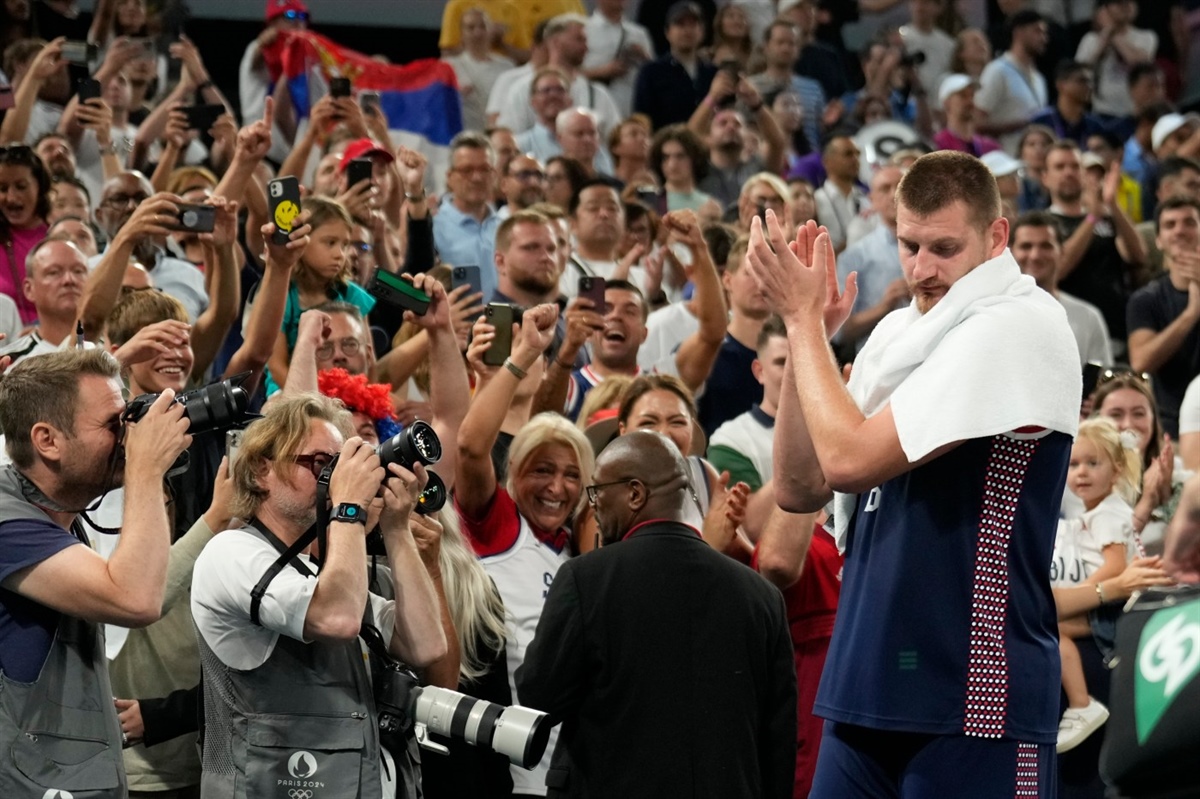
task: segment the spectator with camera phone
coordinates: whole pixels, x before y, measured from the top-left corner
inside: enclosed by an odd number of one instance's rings
[[[569,526],[584,507],[583,485],[590,483],[594,460],[590,443],[576,427],[556,413],[537,414],[518,431],[509,448],[507,475],[504,485],[499,482],[493,460],[493,448],[507,420],[514,396],[540,363],[552,340],[559,309],[553,304],[541,304],[526,311],[519,327],[514,324],[511,355],[479,389],[459,430],[455,506],[469,541],[499,590],[510,616],[509,637],[506,647],[510,685],[539,619],[547,585],[571,554]],[[517,793],[538,793],[544,785],[548,756],[534,772],[513,768],[512,775]],[[496,332],[479,322],[472,348],[487,347],[494,338]],[[513,701],[521,702],[514,685]],[[553,735],[547,751],[554,748]]]

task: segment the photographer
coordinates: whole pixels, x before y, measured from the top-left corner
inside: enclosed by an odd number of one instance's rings
[[[372,685],[357,637],[365,620],[380,631],[392,656],[419,668],[444,655],[446,648],[436,594],[410,531],[409,518],[426,476],[419,466],[415,474],[393,463],[386,473],[373,449],[356,436],[344,441],[350,415],[334,400],[310,394],[277,399],[246,431],[233,470],[233,512],[248,524],[215,537],[197,560],[192,587],[192,611],[198,631],[204,682],[207,725],[201,789],[206,796],[237,797],[274,795],[279,786],[306,787],[313,781],[336,797],[377,796],[381,786],[380,744]],[[297,557],[270,581],[259,605],[250,595],[284,548],[297,541],[317,519],[317,475],[337,457],[328,486],[331,514],[324,560],[317,576],[307,555]],[[366,510],[379,494],[383,501],[379,520],[393,577],[394,603],[367,592]]]
[[[121,732],[112,698],[99,623],[141,628],[159,618],[163,602],[170,539],[160,485],[167,469],[189,444],[188,423],[170,390],[158,398],[137,424],[122,424],[123,402],[116,360],[96,349],[76,349],[27,359],[0,379],[0,422],[13,464],[0,471],[0,633],[0,745],[23,767],[0,769],[0,796],[47,795],[87,788],[91,796],[126,796],[125,774],[121,759]],[[125,485],[123,538],[107,561],[86,546],[76,515],[113,486]],[[88,759],[87,769],[68,765]]]

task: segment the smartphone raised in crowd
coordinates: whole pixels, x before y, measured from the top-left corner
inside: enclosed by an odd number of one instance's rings
[[[382,114],[381,98],[379,91],[371,91],[360,91],[358,98],[360,109],[365,113],[369,113],[372,109],[377,113]]]
[[[588,299],[593,303],[595,312],[604,316],[607,312],[605,296],[606,281],[603,277],[581,276],[578,281],[578,296]]]
[[[84,41],[67,41],[62,44],[62,58],[69,63],[86,66],[98,57],[98,46]]]
[[[177,224],[173,226],[176,230],[199,233],[212,233],[215,226],[215,207],[207,205],[178,203]]]
[[[92,99],[100,99],[102,91],[100,83],[93,78],[88,77],[79,79],[76,84],[76,90],[80,104]]]
[[[431,302],[431,297],[400,276],[393,274],[382,268],[377,268],[367,291],[382,302],[399,309],[408,310],[419,316],[426,313]]]
[[[512,326],[516,318],[516,309],[513,305],[505,303],[489,303],[485,308],[485,319],[495,328],[495,337],[483,356],[484,364],[492,366],[501,366],[510,355],[512,347]]]
[[[481,272],[479,266],[460,266],[452,268],[451,279],[451,288],[455,289],[464,284],[469,285],[468,295],[477,294],[482,294]]]
[[[276,229],[272,236],[272,243],[279,245],[288,244],[290,234],[294,228],[296,218],[300,215],[301,207],[300,185],[297,177],[288,177],[276,178],[268,183],[269,216]]]
[[[335,77],[330,79],[330,95],[335,98],[349,97],[351,93],[351,79],[344,77]]]
[[[206,133],[219,117],[226,112],[226,107],[220,104],[201,104],[186,107],[182,109],[187,119],[189,129],[195,129]]]
[[[370,158],[357,158],[351,160],[347,167],[347,188],[352,187],[363,181],[372,181],[373,163]]]
[[[226,432],[226,441],[225,454],[228,460],[227,466],[231,468],[240,448],[244,431],[240,429],[231,429]]]

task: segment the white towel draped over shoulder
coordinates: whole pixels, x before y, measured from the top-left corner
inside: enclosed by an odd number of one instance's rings
[[[866,417],[871,417],[890,403],[901,445],[910,463],[949,443],[993,436],[1025,427],[1039,427],[1075,435],[1083,390],[1077,346],[1061,305],[1020,270],[1008,249],[957,280],[934,307],[922,316],[913,303],[886,316],[877,326],[855,361],[848,389]],[[858,496],[838,493],[834,497],[835,537],[843,550]]]

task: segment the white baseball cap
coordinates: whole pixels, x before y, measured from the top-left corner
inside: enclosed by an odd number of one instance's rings
[[[976,81],[966,74],[958,73],[947,75],[942,81],[938,90],[938,104],[944,106],[946,99],[951,96],[969,87],[973,87],[978,85]]]
[[[1101,156],[1096,153],[1088,151],[1083,153],[1081,159],[1081,166],[1083,169],[1094,168],[1099,168],[1106,171],[1107,166]]]
[[[1012,157],[1002,150],[996,150],[983,155],[980,159],[992,173],[994,177],[1002,177],[1016,173],[1024,166],[1023,162]]]
[[[1155,124],[1152,130],[1151,136],[1152,150],[1158,150],[1166,138],[1185,125],[1190,124],[1195,125],[1200,123],[1200,116],[1194,113],[1184,114],[1173,112],[1161,117]]]

